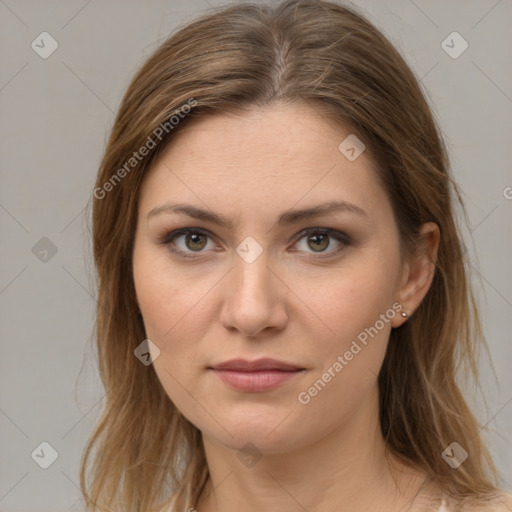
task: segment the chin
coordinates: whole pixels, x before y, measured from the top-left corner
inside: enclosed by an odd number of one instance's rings
[[[250,451],[255,448],[259,452],[267,454],[283,454],[308,444],[304,430],[300,425],[290,422],[287,417],[288,411],[273,418],[265,420],[260,417],[255,416],[253,420],[246,416],[235,421],[225,420],[219,423],[226,426],[228,433],[221,427],[216,425],[214,432],[202,428],[203,435],[237,452],[247,446],[247,450]]]

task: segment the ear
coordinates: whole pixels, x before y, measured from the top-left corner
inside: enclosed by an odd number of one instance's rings
[[[438,225],[433,222],[429,222],[422,225],[419,232],[417,247],[407,256],[403,268],[400,285],[397,294],[397,299],[407,314],[405,318],[399,314],[394,317],[392,321],[392,327],[397,327],[403,324],[414,312],[420,304],[430,288],[436,268],[436,264],[440,238],[440,231]]]

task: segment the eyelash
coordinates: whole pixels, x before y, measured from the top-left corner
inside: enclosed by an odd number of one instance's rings
[[[314,234],[328,235],[342,244],[339,248],[327,253],[316,253],[315,259],[331,258],[339,253],[352,244],[352,239],[345,233],[329,228],[308,228],[299,233],[296,243],[309,235]],[[184,228],[178,230],[172,231],[164,235],[158,242],[159,245],[168,246],[170,251],[186,259],[194,259],[199,258],[202,251],[195,252],[199,256],[191,256],[190,254],[179,249],[171,248],[172,243],[175,238],[181,235],[192,234],[198,234],[213,239],[208,232],[197,228]]]

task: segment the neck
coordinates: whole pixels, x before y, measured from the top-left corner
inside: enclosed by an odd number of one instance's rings
[[[272,511],[315,512],[330,510],[357,512],[408,510],[425,479],[425,474],[402,464],[394,457],[386,452],[377,414],[369,416],[368,411],[379,411],[374,403],[365,408],[334,430],[311,444],[305,444],[290,451],[278,453],[264,453],[254,465],[245,466],[237,456],[237,451],[219,443],[203,433],[203,442],[210,474],[210,478],[199,499],[196,508],[198,512],[234,512],[240,510],[248,512]],[[377,400],[378,393],[373,398]]]

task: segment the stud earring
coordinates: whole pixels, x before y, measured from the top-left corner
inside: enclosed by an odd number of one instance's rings
[[[408,316],[408,314],[404,311],[402,311],[401,314],[402,318],[403,316],[404,318]]]

